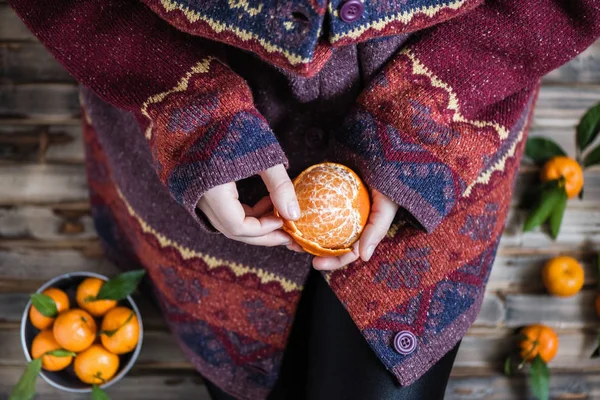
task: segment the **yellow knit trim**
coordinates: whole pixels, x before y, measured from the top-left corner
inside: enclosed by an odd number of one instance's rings
[[[348,37],[352,39],[357,39],[369,29],[383,30],[388,24],[399,21],[406,25],[418,14],[423,14],[431,17],[443,10],[448,9],[456,10],[463,6],[467,0],[457,0],[447,5],[429,6],[424,6],[420,8],[413,9],[398,13],[394,15],[390,15],[383,18],[357,27],[351,31],[334,35],[331,38],[331,42],[334,43],[340,40]],[[330,14],[333,11],[330,4]]]
[[[263,284],[271,282],[278,282],[285,292],[289,292],[302,290],[302,287],[284,278],[257,268],[250,267],[237,263],[222,259],[192,250],[187,248],[168,238],[157,231],[144,221],[135,211],[128,202],[120,190],[117,189],[118,193],[126,207],[129,213],[138,223],[144,233],[154,236],[162,248],[170,247],[178,251],[182,258],[186,260],[194,258],[198,258],[205,262],[209,269],[225,266],[229,268],[236,276],[240,276],[251,273],[257,276]]]
[[[149,119],[150,123],[146,130],[145,135],[148,140],[151,138],[153,123],[152,119],[147,111],[149,105],[161,102],[169,95],[173,93],[186,91],[188,87],[189,81],[194,74],[207,73],[209,70],[211,61],[215,58],[211,57],[207,57],[195,65],[194,65],[190,71],[178,82],[176,86],[169,90],[152,96],[144,102],[141,109],[141,113]]]
[[[493,172],[498,171],[504,171],[505,166],[508,159],[514,156],[518,145],[520,144],[524,137],[527,126],[527,124],[525,124],[519,133],[517,139],[503,157],[499,160],[487,170],[482,172],[475,181],[468,186],[463,193],[463,197],[468,197],[471,193],[475,185],[480,184],[489,184],[490,179]]]
[[[500,139],[504,140],[508,138],[510,132],[506,127],[494,122],[473,120],[469,120],[461,114],[458,99],[454,91],[451,87],[436,76],[418,60],[416,56],[411,53],[409,49],[405,49],[401,53],[407,56],[412,61],[412,71],[414,74],[425,75],[430,79],[432,86],[444,89],[448,93],[449,99],[447,108],[454,111],[453,120],[455,122],[467,123],[478,128],[492,128],[497,132]],[[502,159],[485,171],[482,171],[478,177],[466,188],[462,194],[463,197],[468,197],[471,193],[474,186],[481,183],[488,184],[491,176],[494,171],[503,171],[508,158],[513,157],[518,143],[522,140],[524,133],[525,127],[519,134],[518,139],[508,151]]]
[[[294,54],[262,38],[257,35],[242,29],[236,27],[232,27],[217,21],[209,17],[203,15],[182,5],[177,3],[173,0],[160,0],[164,8],[168,12],[178,10],[182,12],[189,21],[193,23],[201,20],[206,23],[217,33],[224,31],[230,31],[243,41],[255,40],[266,50],[270,53],[278,53],[284,56],[291,65],[304,64],[308,64],[311,60],[308,58],[302,58],[300,55]],[[240,3],[239,0],[235,3]]]
[[[261,12],[263,8],[263,4],[262,3],[257,6],[259,7],[251,7],[248,2],[247,0],[228,0],[229,5],[232,9],[241,8],[251,16],[255,16]]]

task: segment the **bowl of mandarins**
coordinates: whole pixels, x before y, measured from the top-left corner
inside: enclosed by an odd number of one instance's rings
[[[70,392],[99,394],[102,390],[118,381],[127,374],[134,364],[141,350],[143,334],[142,320],[138,308],[130,295],[144,275],[144,271],[130,271],[111,279],[95,273],[79,272],[61,275],[47,282],[34,293],[25,308],[21,324],[21,340],[25,356],[30,363],[14,388],[10,398],[30,398],[35,392],[35,382],[38,375],[54,387]]]

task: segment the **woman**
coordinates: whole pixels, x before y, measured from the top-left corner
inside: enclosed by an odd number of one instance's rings
[[[478,312],[508,208],[512,183],[519,163],[541,76],[571,59],[600,36],[599,0],[383,0],[64,0],[47,4],[32,0],[8,0],[33,32],[81,83],[88,174],[94,218],[108,254],[124,268],[138,263],[147,269],[176,339],[207,382],[213,398],[272,399],[442,399],[457,345]],[[290,178],[306,167],[328,159],[354,168],[371,190],[373,208],[368,225],[353,252],[338,258],[313,257],[299,251],[270,212],[273,205],[289,220],[300,216]]]

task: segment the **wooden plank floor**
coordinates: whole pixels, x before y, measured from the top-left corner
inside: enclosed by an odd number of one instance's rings
[[[111,275],[117,270],[102,257],[90,216],[84,172],[76,84],[30,34],[4,2],[0,0],[0,399],[6,398],[24,365],[18,334],[18,321],[29,294],[47,279],[64,272],[86,270]],[[553,399],[581,399],[600,398],[600,362],[588,359],[600,323],[593,310],[597,277],[594,265],[594,254],[600,247],[600,167],[586,171],[586,195],[584,201],[570,201],[558,241],[552,242],[542,231],[524,234],[519,230],[525,215],[515,209],[511,212],[479,318],[463,341],[447,393],[448,400],[529,399],[524,377],[506,378],[501,375],[501,366],[515,328],[525,324],[542,321],[558,329],[561,343],[558,355],[551,365]],[[208,399],[205,388],[170,337],[158,313],[146,304],[143,309],[147,333],[142,354],[133,372],[109,392],[115,399]],[[600,42],[573,61],[546,77],[536,111],[531,134],[551,136],[573,154],[573,128],[586,108],[600,101]],[[581,294],[571,299],[554,299],[545,295],[539,279],[540,266],[550,257],[563,253],[579,257],[586,267],[586,285]],[[65,395],[40,382],[39,389],[42,399],[79,399],[85,397]],[[528,186],[537,172],[535,168],[524,164],[517,185],[517,194]]]

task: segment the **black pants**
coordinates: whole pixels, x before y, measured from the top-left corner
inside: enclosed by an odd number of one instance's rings
[[[458,346],[453,349],[416,382],[409,386],[401,387],[391,373],[387,371],[363,337],[340,302],[319,273],[313,270],[310,275],[302,295],[283,360],[280,376],[268,400],[434,400],[443,399],[445,390]],[[213,400],[230,400],[235,398],[225,393],[210,382],[206,381],[207,388]]]

